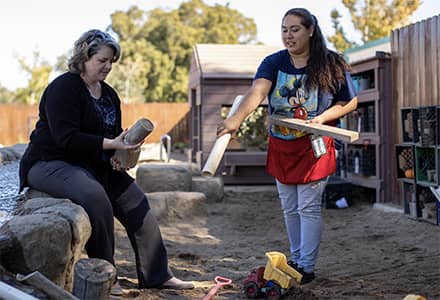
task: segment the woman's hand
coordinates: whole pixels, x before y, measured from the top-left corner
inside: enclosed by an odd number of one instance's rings
[[[121,166],[121,162],[114,156],[113,155],[110,159],[110,163],[113,169],[113,170],[118,171],[127,171],[131,168],[125,168]]]
[[[240,125],[240,123],[239,123],[232,118],[234,117],[232,117],[225,119],[223,122],[218,125],[217,130],[217,137],[220,137],[226,134],[234,134],[238,129]]]
[[[143,140],[136,144],[131,145],[127,144],[124,142],[124,138],[127,133],[128,129],[125,129],[120,135],[113,139],[104,138],[103,143],[103,149],[105,150],[109,150],[113,149],[116,150],[137,150],[141,147],[144,142],[144,140]]]
[[[323,124],[325,121],[322,117],[322,115],[319,115],[309,120],[306,120],[305,123]]]

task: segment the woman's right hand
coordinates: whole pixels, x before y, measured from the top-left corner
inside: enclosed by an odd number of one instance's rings
[[[136,144],[131,145],[124,142],[124,138],[127,133],[127,129],[125,129],[120,135],[113,139],[104,138],[103,143],[103,149],[106,150],[114,149],[115,150],[136,150],[140,148],[144,142],[144,140],[143,140]]]
[[[233,134],[239,129],[240,123],[236,122],[233,118],[234,117],[231,117],[224,120],[224,121],[217,126],[217,138],[222,136],[226,134]]]

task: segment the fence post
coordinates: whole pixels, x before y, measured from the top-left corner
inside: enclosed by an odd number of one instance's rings
[[[171,137],[167,134],[165,134],[161,136],[160,141],[160,161],[165,161],[162,156],[163,149],[165,145],[164,144],[164,139],[166,142],[166,147],[165,147],[167,154],[166,162],[169,162],[170,158],[171,150]]]

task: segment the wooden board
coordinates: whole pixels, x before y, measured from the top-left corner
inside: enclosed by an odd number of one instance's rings
[[[345,142],[353,142],[359,139],[359,133],[357,132],[332,126],[320,124],[308,123],[301,119],[289,118],[275,114],[269,117],[269,119],[271,124],[278,125],[302,131],[309,133],[332,137]]]

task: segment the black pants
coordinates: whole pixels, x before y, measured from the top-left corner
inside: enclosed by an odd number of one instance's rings
[[[157,287],[173,276],[168,266],[168,258],[157,222],[149,206],[147,198],[134,181],[118,199],[110,199],[102,185],[86,170],[80,167],[72,165],[62,161],[39,161],[31,168],[28,174],[28,180],[30,187],[47,193],[56,198],[66,198],[83,207],[89,216],[92,228],[92,233],[85,247],[89,257],[105,259],[114,265],[114,250],[115,246],[114,235],[114,216],[119,220],[125,229],[135,253],[138,278],[140,288]]]

